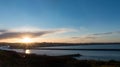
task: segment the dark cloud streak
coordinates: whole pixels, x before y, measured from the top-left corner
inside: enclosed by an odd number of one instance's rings
[[[83,37],[77,36],[79,37],[70,37],[73,39],[95,39],[101,37],[99,36],[104,36],[116,34],[120,34],[120,31],[113,31],[115,32],[110,32],[100,33],[90,34]]]
[[[0,30],[0,32],[6,32],[8,30]]]
[[[3,30],[0,30],[2,33],[0,35],[0,40],[6,39],[19,38],[20,38],[24,36],[30,36],[32,38],[38,37],[43,35],[50,34],[57,32],[59,32],[59,30],[54,30],[44,31],[30,32],[7,32]]]
[[[116,34],[120,34],[120,31],[115,31],[113,32],[109,32],[101,33],[91,34],[94,35],[109,35]]]

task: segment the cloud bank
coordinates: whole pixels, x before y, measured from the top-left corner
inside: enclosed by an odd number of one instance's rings
[[[58,33],[62,33],[74,31],[74,29],[70,29],[62,28],[63,29],[59,29],[45,30],[40,30],[34,31],[36,30],[31,31],[27,30],[29,31],[24,30],[26,31],[22,31],[18,29],[14,30],[0,30],[0,40],[7,39],[20,38],[27,36],[32,37],[30,38],[34,38],[39,37],[44,35]]]

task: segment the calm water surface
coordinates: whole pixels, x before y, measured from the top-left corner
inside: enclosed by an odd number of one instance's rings
[[[78,54],[78,53],[82,55],[83,56],[77,57],[75,57],[75,58],[83,60],[87,60],[85,59],[90,60],[105,60],[106,61],[111,60],[115,60],[120,61],[120,51],[96,51],[88,50],[90,51],[86,50],[81,50],[83,51],[79,50],[30,50],[31,54],[32,53],[43,55],[57,56],[62,55],[74,54]],[[113,44],[111,45],[87,45],[73,46],[62,46],[48,47],[42,47],[43,48],[67,48],[65,49],[69,48],[67,49],[72,48],[87,49],[102,49],[100,48],[104,49],[102,48],[107,49],[120,49],[120,45],[117,45]],[[9,49],[11,50],[19,52],[23,52],[23,50],[21,49]],[[40,47],[38,47],[38,48],[42,48]]]

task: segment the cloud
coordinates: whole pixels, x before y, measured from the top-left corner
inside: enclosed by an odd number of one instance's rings
[[[120,34],[120,31],[112,31],[114,32],[109,32],[99,33],[91,34],[82,36],[70,37],[73,39],[85,39],[83,40],[88,39],[94,39],[99,38],[103,36],[107,36],[110,35],[108,36],[116,34]]]
[[[0,32],[6,32],[8,30],[0,30]]]
[[[47,34],[53,33],[57,31],[42,31],[40,32],[21,32],[23,33],[19,32],[10,32],[4,33],[0,35],[0,39],[7,39],[12,38],[10,39],[15,38],[19,38],[25,36],[29,36],[33,38],[34,37],[41,36]]]
[[[111,32],[99,33],[93,34],[91,35],[98,36],[99,34],[99,36],[103,35],[101,36],[105,35],[109,35],[116,34],[120,34],[120,31],[113,31],[115,32]]]
[[[73,39],[85,39],[83,40],[88,39],[95,39],[99,37],[91,36],[81,36],[83,37],[77,36],[79,37],[70,37]]]
[[[64,33],[73,31],[75,29],[71,29],[61,28],[63,29],[59,29],[45,30],[39,30],[33,31],[35,30],[31,31],[33,30],[29,31],[29,30],[22,31],[18,29],[17,31],[17,29],[11,30],[0,30],[0,40],[7,39],[20,38],[25,37],[23,36],[28,36],[32,38],[34,38],[45,35],[49,34],[60,33]]]

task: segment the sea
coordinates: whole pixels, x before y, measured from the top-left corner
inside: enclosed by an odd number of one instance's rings
[[[79,60],[93,60],[106,61],[115,60],[116,61],[120,61],[120,51],[118,50],[119,51],[115,50],[116,51],[112,50],[114,51],[110,50],[111,51],[107,50],[108,51],[100,50],[46,50],[32,49],[27,49],[28,53],[36,54],[41,55],[57,56],[65,55],[74,54],[79,54],[83,56],[75,57],[73,57]],[[50,48],[55,49],[53,48],[66,49],[120,49],[120,44],[112,44],[108,45],[107,43],[107,45],[103,44],[99,45],[101,44],[97,45],[98,44],[94,45],[83,45],[69,46],[60,46],[46,47],[36,47],[39,48]],[[10,50],[18,52],[24,52],[24,50],[22,49],[16,49],[2,48],[0,46],[0,49],[6,50]]]

